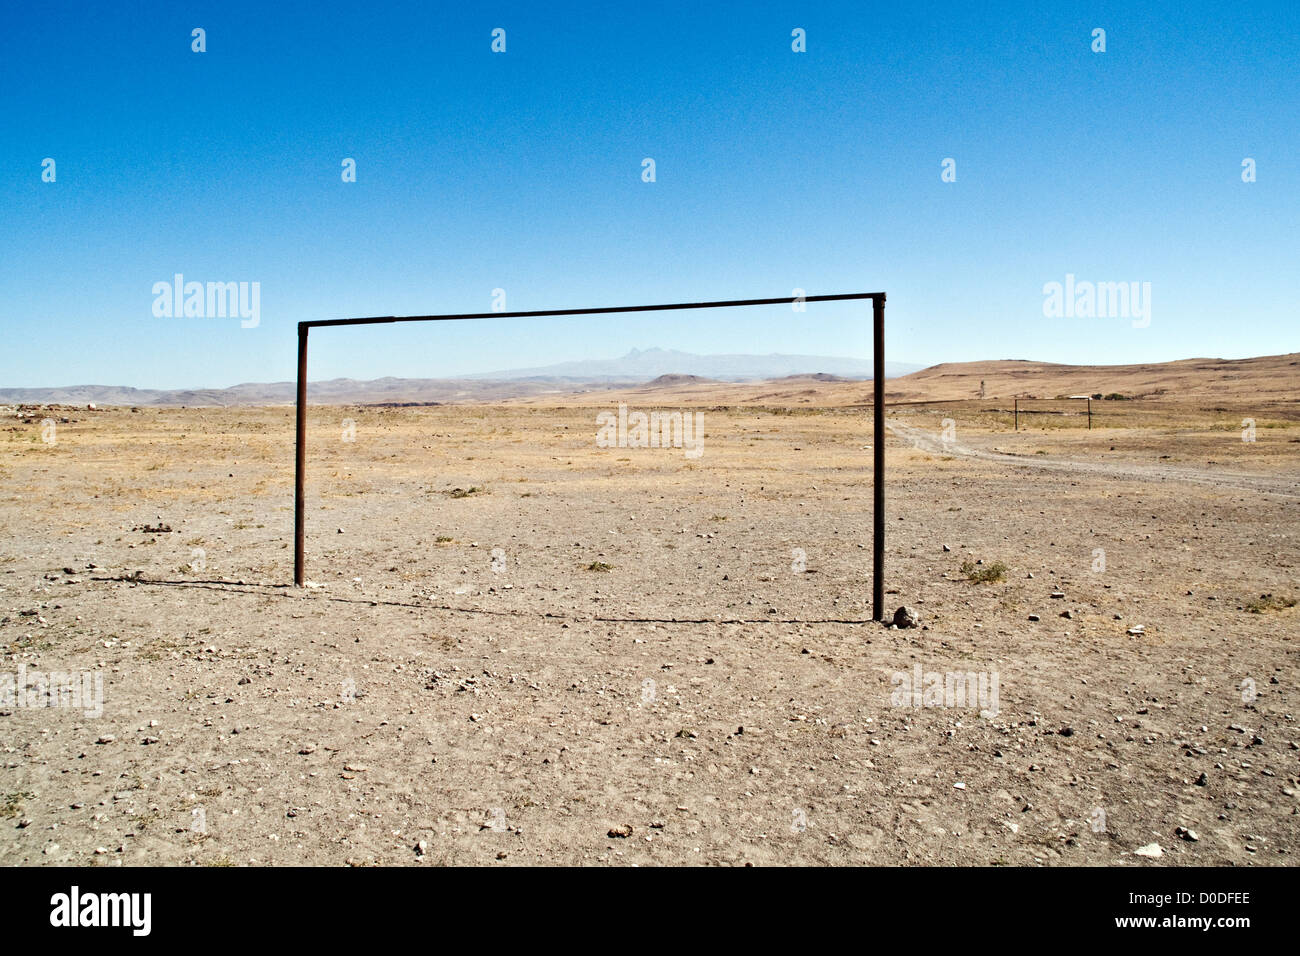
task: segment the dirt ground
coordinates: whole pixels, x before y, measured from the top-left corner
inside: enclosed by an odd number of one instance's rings
[[[976,407],[894,410],[888,448],[887,603],[915,608],[921,626],[896,630],[871,621],[871,416],[863,410],[704,409],[703,449],[597,447],[595,407],[312,408],[308,476],[308,589],[288,587],[292,572],[293,409],[47,409],[3,418],[0,445],[0,672],[29,683],[52,671],[102,678],[102,707],[36,707],[16,693],[0,710],[0,864],[888,864],[1289,865],[1300,851],[1300,729],[1297,725],[1300,423],[1260,418],[1255,442],[1242,442],[1242,409],[1095,428],[1041,427],[1015,433]],[[982,675],[997,693],[982,701],[901,693],[915,671]]]

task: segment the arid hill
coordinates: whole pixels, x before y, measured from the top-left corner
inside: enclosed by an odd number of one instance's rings
[[[1125,398],[1204,402],[1215,399],[1231,402],[1300,403],[1300,353],[1234,360],[1199,358],[1163,363],[1105,366],[1070,365],[1020,360],[1004,360],[941,364],[887,381],[886,399],[889,403],[978,399],[982,380],[986,398],[1009,401],[1015,397],[1051,398],[1073,395],[1121,395]],[[604,403],[657,401],[667,404],[698,405],[801,405],[823,407],[869,404],[872,400],[871,382],[837,380],[829,376],[797,376],[769,381],[740,383],[695,382],[661,387],[650,386],[519,398],[520,404],[587,405]]]
[[[1030,361],[1008,360],[941,364],[889,381],[889,394],[904,400],[977,399],[981,380],[985,383],[986,397],[1027,397],[1050,398],[1060,395],[1119,393],[1131,398],[1201,398],[1213,396],[1239,400],[1261,398],[1293,400],[1300,396],[1300,352],[1235,360],[1196,358],[1164,363],[1105,366],[1068,365]]]

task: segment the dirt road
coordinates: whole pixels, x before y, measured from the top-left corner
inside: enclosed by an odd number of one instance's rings
[[[1155,482],[1184,482],[1280,496],[1300,501],[1300,474],[1282,475],[1249,474],[1233,470],[1077,460],[1015,454],[980,447],[997,439],[991,435],[980,435],[962,440],[946,440],[939,434],[896,420],[885,423],[889,430],[918,449],[932,454],[958,456],[1001,465],[1070,473],[1081,475]]]

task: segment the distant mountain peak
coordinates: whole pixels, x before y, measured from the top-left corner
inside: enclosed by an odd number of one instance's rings
[[[617,358],[575,360],[539,367],[498,370],[463,376],[472,379],[516,380],[523,378],[546,378],[589,381],[632,380],[648,381],[662,375],[691,375],[718,381],[758,381],[797,375],[827,374],[846,379],[869,380],[873,373],[873,363],[870,359],[777,353],[757,354],[701,354],[652,346],[648,348],[635,347]],[[919,370],[919,365],[889,362],[886,369],[887,378]]]
[[[687,384],[714,383],[716,380],[711,379],[696,375],[670,373],[661,375],[645,384],[650,387],[673,386]]]

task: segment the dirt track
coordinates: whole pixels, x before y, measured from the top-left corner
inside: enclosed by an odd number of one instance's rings
[[[1221,468],[1214,469],[1104,462],[1071,459],[1047,458],[996,451],[955,440],[944,441],[942,435],[896,420],[888,420],[885,427],[920,450],[933,454],[961,456],[1000,465],[1074,473],[1079,475],[1129,479],[1152,482],[1185,482],[1280,496],[1300,501],[1300,474],[1272,475],[1243,473],[1238,470]],[[987,443],[997,439],[992,435],[976,437],[973,441]]]

